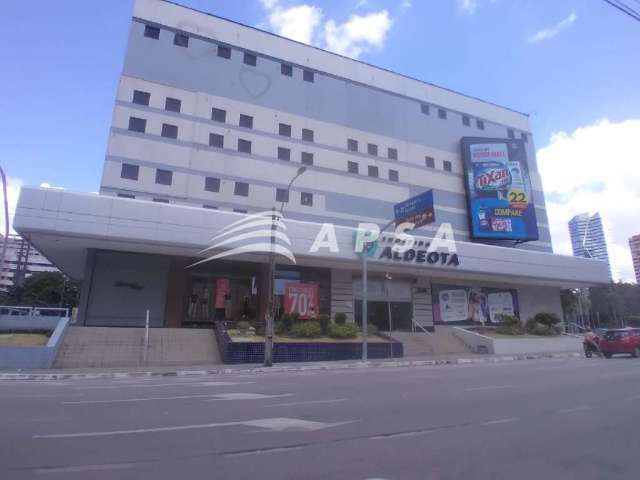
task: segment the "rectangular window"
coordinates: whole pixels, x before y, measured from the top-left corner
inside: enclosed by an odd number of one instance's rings
[[[464,126],[470,126],[470,117],[466,115],[463,115],[462,118],[462,122]]]
[[[303,192],[301,194],[301,205],[308,206],[313,206],[313,193]]]
[[[388,148],[388,158],[393,160],[397,160],[398,158],[398,153],[397,149],[393,148]]]
[[[435,161],[433,157],[427,156],[425,158],[425,163],[426,167],[431,168],[435,168]]]
[[[477,119],[476,121],[477,127],[479,130],[483,130],[485,129],[485,125],[483,120]]]
[[[368,176],[377,178],[379,175],[379,170],[377,166],[368,166]]]
[[[281,74],[287,76],[292,77],[292,72],[293,70],[292,65],[283,63],[282,65],[281,63]]]
[[[139,177],[139,166],[125,163],[123,163],[121,167],[121,174],[120,176],[122,179],[135,180],[137,181]]]
[[[278,158],[279,160],[290,161],[291,154],[291,150],[287,148],[282,147],[278,147]]]
[[[438,111],[438,117],[441,119],[446,119],[447,117],[447,113],[445,109],[439,108]]]
[[[515,133],[513,129],[508,129],[507,134],[509,139],[515,139]]]
[[[307,82],[314,83],[314,72],[308,70],[304,70],[303,73],[303,80]]]
[[[252,129],[253,127],[253,117],[248,115],[241,114],[240,117],[239,122],[239,126],[242,127]]]
[[[357,162],[349,161],[348,162],[348,172],[351,173],[358,174],[359,172],[359,165]]]
[[[378,146],[374,144],[369,143],[367,146],[367,151],[369,155],[376,156],[378,155]]]
[[[281,188],[277,188],[276,191],[276,201],[279,202],[283,202],[288,203],[289,201],[289,190]]]
[[[222,58],[229,59],[231,58],[231,48],[227,46],[223,45],[218,45],[217,52],[217,56]]]
[[[205,183],[204,187],[205,191],[212,192],[219,192],[220,190],[220,180],[219,178],[211,177],[205,177]]]
[[[170,97],[166,97],[165,104],[165,110],[173,112],[180,113],[181,109],[181,100],[174,98]]]
[[[160,28],[158,27],[153,26],[149,25],[145,25],[144,36],[150,38],[155,39],[159,39],[160,32]]]
[[[171,185],[172,183],[172,171],[160,169],[157,169],[156,172],[155,184],[166,185]]]
[[[146,129],[146,119],[143,119],[135,117],[130,117],[129,119],[129,123],[128,130],[141,133],[145,133]]]
[[[279,134],[280,136],[291,137],[291,125],[280,123],[279,126]]]
[[[174,45],[181,47],[188,47],[189,39],[189,37],[185,34],[176,32],[174,36]]]
[[[171,202],[167,199],[163,198],[153,198],[152,201],[157,203],[161,203],[168,204]]]
[[[301,152],[301,163],[305,165],[312,166],[314,163],[314,157],[313,153],[307,152]]]
[[[421,113],[425,115],[429,115],[430,113],[430,108],[428,104],[421,104]]]
[[[204,206],[203,204],[203,208],[208,209],[214,210],[218,210],[218,208],[217,206],[205,204]]]
[[[527,133],[523,132],[521,134],[521,139],[526,143],[528,141],[528,137]]]
[[[444,160],[443,163],[443,167],[444,171],[448,172],[452,172],[452,163],[449,161]]]
[[[147,106],[149,105],[150,97],[150,93],[142,91],[136,90],[135,91],[134,89],[132,102],[135,104]]]
[[[161,136],[164,137],[173,139],[177,139],[178,133],[178,127],[174,125],[167,124],[163,124],[162,127]]]
[[[238,151],[244,153],[251,153],[251,149],[252,145],[250,141],[243,139],[238,139]]]
[[[390,169],[389,172],[389,180],[391,181],[398,182],[399,180],[399,172],[396,170]]]
[[[248,197],[249,191],[249,184],[244,182],[236,182],[235,184],[234,191],[234,195],[246,197]]]
[[[214,107],[213,109],[212,107],[212,115],[211,117],[213,121],[224,123],[226,122],[226,111],[222,109],[219,109]]]
[[[304,141],[313,142],[314,140],[314,131],[312,130],[303,128],[302,131],[302,140]]]
[[[219,134],[214,133],[210,133],[209,136],[209,144],[211,147],[222,148],[224,147],[224,136]]]
[[[117,197],[131,199],[135,199],[135,195],[131,194],[119,193],[117,193]]]
[[[256,55],[246,52],[244,54],[244,59],[243,57],[244,64],[255,67],[257,64],[257,59]]]
[[[357,152],[358,150],[358,141],[354,139],[348,139],[347,144],[349,152],[350,151]]]

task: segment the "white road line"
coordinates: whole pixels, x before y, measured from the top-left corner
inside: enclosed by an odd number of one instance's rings
[[[491,386],[487,386],[475,387],[467,388],[466,391],[478,391],[489,390],[504,389],[513,388],[513,385],[489,385]]]
[[[494,420],[487,421],[480,423],[480,425],[485,426],[495,425],[507,423],[510,423],[518,421],[519,419],[515,417],[509,417],[511,418],[506,418]]]
[[[374,440],[383,440],[407,437],[421,436],[433,433],[436,431],[434,430],[425,430],[421,431],[404,432],[391,434],[374,436],[368,438]]]
[[[212,396],[215,397],[207,401],[217,401],[240,400],[254,400],[263,399],[278,398],[294,396],[295,394],[290,393],[286,394],[271,395],[255,393],[228,393],[224,394],[217,394]]]
[[[180,387],[182,388],[188,386],[194,387],[217,386],[231,386],[251,384],[256,382],[204,382],[184,383],[149,384],[128,384],[110,385],[92,386],[76,387],[76,389],[85,390],[92,389],[112,389],[135,388],[144,388],[167,387]]]
[[[96,404],[126,403],[133,402],[153,401],[172,400],[192,399],[199,398],[212,398],[218,396],[215,394],[203,394],[199,395],[186,395],[178,396],[156,397],[133,398],[125,399],[101,400],[70,401],[66,402],[61,402],[62,405],[73,405]]]
[[[33,470],[37,474],[47,474],[70,473],[82,472],[97,471],[118,470],[134,468],[135,464],[104,464],[102,465],[85,465],[61,467],[41,468]]]
[[[582,405],[574,407],[571,408],[558,410],[556,413],[561,414],[566,414],[583,411],[590,410],[592,409],[592,407],[588,405]]]
[[[290,406],[303,405],[318,404],[337,403],[349,400],[346,398],[340,398],[338,399],[319,400],[309,401],[292,402],[286,403],[282,403],[266,405],[262,406],[265,408],[274,407]]]
[[[287,452],[295,450],[300,450],[306,448],[306,446],[293,446],[291,447],[281,447],[266,449],[242,452],[233,452],[224,454],[223,456],[228,457],[234,457],[254,455],[267,454],[283,452]]]

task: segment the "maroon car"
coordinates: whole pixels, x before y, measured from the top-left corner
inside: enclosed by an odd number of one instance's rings
[[[610,358],[615,354],[628,354],[634,357],[640,357],[640,328],[626,328],[622,329],[607,330],[601,338],[599,342],[599,349],[606,358]]]

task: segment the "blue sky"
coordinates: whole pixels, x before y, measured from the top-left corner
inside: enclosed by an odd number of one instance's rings
[[[640,233],[640,178],[630,166],[640,160],[631,147],[640,136],[639,60],[640,24],[599,0],[331,0],[325,1],[247,0],[240,2],[216,0],[180,0],[182,4],[265,29],[305,37],[310,43],[344,51],[365,61],[530,114],[531,123],[545,183],[556,250],[567,254],[566,217],[582,210],[600,209],[610,219],[624,278],[630,278],[629,259],[624,256],[626,237],[631,233]],[[11,0],[4,2],[0,24],[6,41],[0,43],[0,56],[5,74],[1,76],[0,123],[3,149],[2,164],[15,185],[45,183],[76,191],[98,190],[117,83],[121,71],[132,10],[132,0],[94,1]],[[607,158],[605,164],[624,173],[613,176],[599,172],[603,155],[609,157],[611,139],[616,139],[616,159]],[[625,210],[616,209],[621,189],[628,195]],[[570,180],[572,169],[581,168],[588,167],[577,182]],[[599,156],[584,162],[583,155],[593,156],[596,150]],[[613,190],[602,207],[607,190]]]

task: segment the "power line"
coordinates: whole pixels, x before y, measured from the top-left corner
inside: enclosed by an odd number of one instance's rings
[[[640,13],[627,5],[620,0],[602,0],[611,6],[619,10],[629,16],[635,20],[640,22]]]

